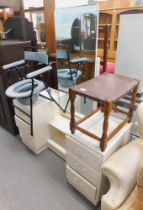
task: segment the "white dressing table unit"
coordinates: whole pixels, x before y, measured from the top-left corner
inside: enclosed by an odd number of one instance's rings
[[[20,132],[20,135],[24,144],[35,153],[38,154],[45,149],[49,148],[62,158],[66,160],[66,174],[68,182],[86,197],[90,201],[95,205],[100,201],[101,196],[105,191],[107,187],[107,182],[104,176],[102,176],[101,169],[102,163],[113,153],[125,144],[128,143],[129,135],[130,133],[131,123],[126,124],[108,143],[106,150],[103,153],[100,149],[100,142],[92,140],[92,138],[77,130],[76,130],[75,134],[71,134],[70,127],[70,120],[63,115],[57,105],[48,98],[48,94],[46,90],[41,92],[39,97],[37,101],[33,107],[33,122],[34,134],[32,137],[30,134],[30,129],[29,106],[22,105],[16,100],[14,100],[15,110],[15,120]],[[80,126],[89,130],[97,135],[102,135],[102,125],[104,116],[102,112],[100,111],[91,116],[87,121],[82,123]],[[116,113],[112,113],[110,119],[110,133],[118,125],[119,125],[122,119],[122,116],[119,117]],[[67,101],[67,94],[52,89],[52,94],[54,98],[62,103]],[[80,113],[78,116],[82,116]]]
[[[103,153],[100,148],[100,141],[95,141],[90,137],[84,134],[77,130],[74,135],[72,134],[67,134],[66,137],[66,175],[69,183],[85,196],[89,200],[96,206],[100,200],[102,196],[108,188],[108,182],[101,172],[101,168],[102,164],[107,158],[124,145],[128,143],[129,139],[130,131],[132,122],[124,126],[108,143],[106,150]],[[103,113],[96,113],[96,116],[94,116],[94,119],[92,118],[89,124],[90,128],[94,125],[95,127],[95,117],[97,117],[97,121],[96,132],[100,135],[102,129],[101,124],[103,121]],[[111,131],[115,125],[119,124],[120,120],[114,117],[109,120],[112,125]],[[88,123],[85,127],[88,129]]]

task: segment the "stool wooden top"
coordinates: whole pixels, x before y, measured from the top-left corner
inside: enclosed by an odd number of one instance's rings
[[[90,98],[95,100],[108,101],[115,101],[117,100],[126,94],[131,90],[137,85],[139,84],[139,80],[123,76],[108,74],[103,74],[98,77],[94,78],[73,87],[72,90],[76,92],[77,94],[86,96]]]

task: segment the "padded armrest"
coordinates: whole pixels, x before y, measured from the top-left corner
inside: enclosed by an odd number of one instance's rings
[[[47,72],[51,70],[53,68],[51,66],[47,66],[43,68],[36,71],[30,73],[26,75],[26,78],[31,79],[36,77]]]
[[[137,111],[136,109],[136,113],[138,125],[140,138],[143,138],[143,119],[142,115],[143,111],[143,102],[141,102],[138,106]]]
[[[134,187],[136,183],[137,179],[137,171],[139,166],[141,155],[142,157],[143,151],[141,146],[140,148],[140,143],[143,144],[143,140],[136,140],[123,147],[106,160],[103,164],[102,169],[104,175],[108,177],[110,184],[110,188],[108,192],[102,197],[101,206],[102,206],[102,210],[114,210],[120,207]]]
[[[141,159],[138,171],[137,180],[137,182],[138,186],[143,187],[143,157],[142,155]]]
[[[1,67],[5,70],[9,70],[7,69],[13,68],[19,66],[23,64],[25,64],[25,60],[18,60],[20,61],[13,62],[9,64],[4,65]]]

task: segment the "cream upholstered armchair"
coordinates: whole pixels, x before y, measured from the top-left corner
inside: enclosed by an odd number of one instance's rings
[[[110,184],[110,188],[108,192],[104,195],[102,196],[101,205],[101,210],[143,210],[143,101],[139,106],[137,110],[137,118],[140,136],[141,139],[135,140],[123,147],[115,153],[105,161],[102,167],[103,174],[107,177],[108,177]]]

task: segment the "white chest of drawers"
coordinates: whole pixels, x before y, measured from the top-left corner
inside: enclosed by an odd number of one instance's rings
[[[74,135],[70,134],[66,134],[66,174],[68,182],[80,192],[89,200],[95,205],[97,205],[100,200],[102,195],[106,190],[108,186],[108,182],[105,177],[103,177],[101,170],[102,164],[104,161],[106,159],[117,150],[122,146],[128,142],[131,125],[132,124],[126,124],[121,130],[121,131],[117,134],[108,142],[108,146],[104,152],[101,152],[100,148],[99,147],[99,142],[85,135],[78,131],[76,131]]]
[[[56,117],[60,115],[60,112],[58,108],[52,101],[40,96],[39,96],[37,101],[33,104],[33,136],[31,136],[30,129],[30,105],[25,105],[21,104],[16,98],[13,102],[14,103],[15,115],[15,119],[17,127],[18,127],[22,142],[24,144],[31,150],[36,154],[38,154],[47,148],[48,148],[49,131],[48,127],[48,123]],[[45,91],[42,92],[44,96],[48,96],[47,92]]]

